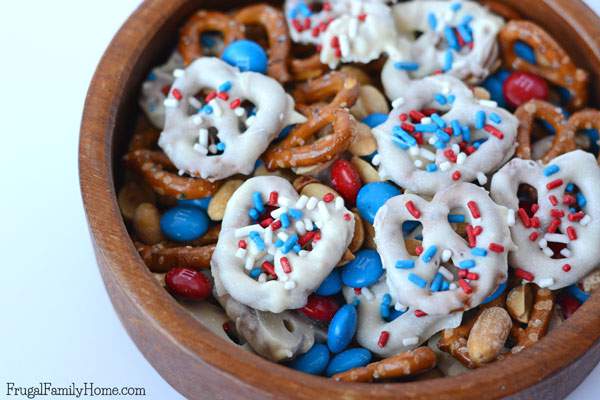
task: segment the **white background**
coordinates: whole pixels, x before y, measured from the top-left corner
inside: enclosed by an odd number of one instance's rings
[[[48,380],[59,386],[92,381],[99,386],[141,386],[146,388],[147,399],[176,399],[181,398],[149,365],[122,328],[111,306],[96,266],[80,200],[77,167],[77,151],[79,126],[85,94],[96,65],[114,33],[138,4],[139,0],[10,1],[3,0],[0,6],[0,90],[0,120],[0,170],[4,181],[0,201],[0,257],[2,268],[0,294],[0,399],[6,394],[6,381],[22,386],[31,386]],[[568,399],[574,400],[599,398],[600,366],[594,371]],[[590,0],[596,12],[600,12],[600,0]]]

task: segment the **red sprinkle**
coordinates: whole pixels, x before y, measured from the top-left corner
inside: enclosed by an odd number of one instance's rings
[[[481,216],[477,203],[474,201],[470,201],[466,204],[469,209],[473,218],[480,218]]]
[[[550,195],[548,198],[550,202],[553,206],[556,206],[558,204],[558,200],[555,195]]]
[[[575,196],[569,194],[565,194],[563,197],[563,204],[567,205],[571,205],[576,203],[576,199]]]
[[[460,171],[455,171],[452,175],[452,179],[455,181],[459,180],[461,178],[461,174]]]
[[[406,113],[402,113],[399,115],[399,119],[403,122],[408,120],[408,115]]]
[[[518,213],[519,218],[524,226],[527,228],[530,228],[531,226],[531,222],[529,217],[527,214],[527,213],[524,208],[519,208]]]
[[[273,191],[269,194],[268,205],[273,206],[277,206],[278,202],[278,192],[274,191]]]
[[[238,247],[244,249],[248,248],[247,247],[247,242],[244,240],[239,240],[238,243]]]
[[[240,106],[241,104],[241,100],[238,98],[234,100],[230,103],[230,108],[233,109],[234,109]]]
[[[405,203],[405,206],[410,214],[417,219],[421,217],[421,213],[411,200],[410,200]]]
[[[539,209],[539,205],[537,203],[533,203],[535,204],[532,204],[530,208],[532,215],[536,215],[535,214]]]
[[[484,130],[489,133],[498,138],[498,139],[502,139],[504,138],[504,134],[501,131],[494,127],[488,124],[487,123],[484,127]]]
[[[312,29],[311,34],[314,37],[318,37],[320,33],[320,30],[318,26]]]
[[[424,114],[416,110],[411,110],[409,113],[410,119],[416,122],[420,122],[422,118],[426,117],[425,116]]]
[[[288,274],[292,272],[292,269],[289,260],[288,261],[287,257],[281,257],[280,260],[281,265],[284,272]]]
[[[275,231],[281,228],[282,224],[280,220],[276,220],[271,224],[271,228],[274,232]]]
[[[572,222],[576,222],[582,219],[585,215],[582,211],[577,211],[579,212],[573,213],[568,215],[568,220]]]
[[[277,276],[274,269],[274,265],[271,263],[267,261],[264,261],[262,264],[262,269],[270,275],[275,277]]]
[[[416,317],[421,317],[429,315],[421,310],[418,309],[414,311],[414,313]]]
[[[563,186],[563,180],[561,179],[556,179],[546,184],[546,188],[549,190],[551,190],[561,186],[562,184]]]
[[[564,270],[562,271],[568,272],[572,269],[571,268],[570,264],[564,264],[562,268]]]
[[[457,157],[453,150],[449,148],[445,150],[444,149],[443,155],[450,161],[456,163],[457,159]]]
[[[472,226],[470,225],[466,225],[466,229],[468,241],[468,246],[471,248],[475,247],[477,241],[475,233],[474,235],[474,230]]]
[[[329,2],[325,2],[324,4],[323,2],[322,9],[325,11],[331,11],[331,4]]]
[[[531,220],[531,227],[535,228],[539,228],[541,223],[538,217],[531,217],[530,222]]]
[[[352,219],[350,214],[349,213],[345,213],[343,217],[345,219],[343,220],[350,221]]]
[[[310,231],[306,233],[299,238],[298,243],[302,247],[313,239],[316,233],[315,231]]]
[[[473,291],[472,287],[463,279],[462,278],[458,280],[458,283],[462,290],[467,294],[471,294]]]
[[[378,346],[381,348],[385,347],[389,339],[390,335],[391,334],[387,331],[382,331],[380,334],[378,341]]]
[[[529,236],[529,240],[532,241],[536,241],[539,236],[539,233],[536,231],[532,232]]]
[[[470,272],[466,274],[466,278],[470,280],[478,280],[479,278],[479,274]]]
[[[401,128],[406,131],[410,133],[412,133],[416,130],[415,129],[414,125],[404,122],[402,123],[401,124]]]
[[[418,244],[415,248],[415,252],[417,256],[420,256],[422,253],[424,249],[423,250],[423,246],[419,245]]]
[[[334,50],[334,54],[336,58],[341,58],[342,54],[340,48],[335,48]]]
[[[488,249],[491,251],[498,253],[502,253],[504,250],[504,246],[500,244],[491,242],[488,247]]]
[[[260,226],[264,228],[268,227],[270,225],[274,222],[274,219],[271,217],[269,217],[264,219],[260,222]]]
[[[547,229],[547,232],[550,233],[555,233],[558,228],[560,227],[561,221],[558,219],[554,219],[550,224]]]
[[[178,100],[180,100],[182,99],[182,95],[180,91],[176,88],[174,88],[171,93],[172,93],[173,97],[174,97]]]
[[[311,28],[311,19],[307,17],[308,18],[305,18],[303,27],[306,31],[307,30]]]
[[[217,93],[215,91],[211,91],[205,98],[205,103],[207,103],[211,101],[212,100],[217,97]]]
[[[458,272],[458,276],[461,278],[466,278],[468,274],[468,270],[464,269],[459,269]]]
[[[564,217],[564,211],[556,209],[552,209],[550,212],[550,215],[554,218],[560,218]]]
[[[514,271],[516,276],[521,279],[523,279],[529,281],[533,281],[535,277],[534,276],[534,275],[520,268],[516,268]]]
[[[328,193],[323,196],[323,201],[327,203],[329,203],[334,200],[335,197],[333,193]]]
[[[229,97],[228,93],[224,92],[219,92],[217,96],[219,98],[226,101],[230,98]]]
[[[362,13],[357,16],[357,18],[362,22],[364,22],[366,19],[367,15],[366,13]]]
[[[339,48],[339,38],[337,36],[333,36],[330,41],[330,43],[331,47],[335,48]]]
[[[291,22],[293,26],[296,31],[301,32],[303,31],[303,27],[300,21],[296,19],[293,19]]]
[[[360,288],[354,288],[354,291],[355,295],[359,296],[360,294],[361,296],[362,290],[361,288]]]
[[[577,233],[574,227],[570,226],[569,225],[566,230],[569,240],[573,241],[577,239]]]
[[[483,229],[483,227],[481,226],[474,226],[473,229],[473,234],[476,236],[480,235],[482,233]]]

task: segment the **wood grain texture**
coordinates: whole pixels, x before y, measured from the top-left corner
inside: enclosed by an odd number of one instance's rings
[[[574,316],[532,348],[511,358],[454,378],[440,378],[425,382],[386,384],[348,384],[300,373],[240,350],[202,327],[162,289],[143,263],[128,235],[118,209],[114,187],[119,178],[119,160],[125,149],[137,111],[136,102],[138,88],[151,67],[164,59],[176,42],[177,29],[192,10],[219,5],[233,7],[243,3],[194,0],[147,0],[129,19],[114,38],[99,65],[88,92],[80,133],[80,181],[89,225],[102,275],[116,311],[128,332],[147,359],[170,384],[188,398],[233,399],[285,398],[306,399],[326,398],[467,399],[497,398],[501,397],[559,399],[569,393],[589,372],[600,359],[600,292],[593,295]],[[580,66],[592,72],[591,92],[593,101],[598,105],[600,69],[600,20],[582,2],[574,0],[539,0],[534,2],[507,0],[505,2],[552,33]]]

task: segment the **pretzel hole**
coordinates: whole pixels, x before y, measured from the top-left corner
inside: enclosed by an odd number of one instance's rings
[[[209,56],[213,55],[214,56],[219,55],[220,51],[218,50],[221,48],[224,41],[224,38],[222,33],[218,31],[205,31],[200,34],[200,41],[204,55]]]
[[[285,319],[283,319],[283,324],[287,331],[291,333],[293,333],[295,329],[295,327],[293,323],[289,320]]]
[[[229,322],[225,322],[222,326],[223,330],[227,336],[231,341],[237,345],[241,345],[244,343],[238,335],[232,322],[228,321]]]
[[[318,13],[324,10],[323,9],[324,2],[320,1],[313,1],[309,6],[309,7],[313,13]]]
[[[241,135],[247,130],[250,125],[248,123],[248,119],[256,114],[257,109],[255,104],[248,100],[243,100],[240,105],[240,106],[244,111],[245,118],[240,118],[238,121],[238,126]]]
[[[216,127],[208,127],[208,156],[212,156],[223,155],[225,148],[221,145],[221,141],[218,135],[220,133]]]
[[[305,59],[310,57],[318,53],[315,45],[309,44],[294,44],[291,49],[292,58],[301,59]]]
[[[258,44],[265,49],[268,49],[269,47],[268,35],[266,30],[263,25],[259,24],[244,24],[245,30],[244,35],[246,39],[254,41]]]
[[[208,88],[202,88],[195,93],[194,95],[187,98],[187,102],[188,106],[187,111],[187,115],[190,116],[195,114],[199,112],[206,103],[205,100],[209,93],[214,92],[214,89],[206,87]]]
[[[538,197],[537,190],[533,186],[523,183],[519,185],[517,192],[517,196],[519,203],[519,208],[523,208],[527,213],[530,218],[534,215],[532,208],[533,205],[537,205],[538,201]]]

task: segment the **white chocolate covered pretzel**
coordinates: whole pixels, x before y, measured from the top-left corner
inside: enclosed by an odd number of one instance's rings
[[[186,68],[174,82],[165,103],[166,111],[165,127],[159,139],[159,145],[180,172],[212,181],[223,179],[237,173],[250,174],[254,168],[256,160],[283,128],[287,125],[306,121],[305,117],[294,111],[294,101],[274,79],[255,72],[242,72],[219,59],[204,57],[196,60]],[[199,92],[207,89],[211,91],[201,100],[195,97]],[[254,110],[247,111],[243,106],[247,100],[254,105]]]
[[[354,230],[354,215],[344,207],[343,199],[328,192],[320,199],[299,195],[287,180],[274,176],[263,176],[249,179],[237,189],[227,204],[217,245],[211,261],[213,276],[218,276],[226,291],[239,302],[255,309],[277,313],[290,309],[296,309],[305,306],[309,294],[315,290],[341,259],[352,238]]]
[[[400,303],[412,308],[419,314],[445,315],[455,311],[467,310],[478,305],[498,287],[507,278],[507,252],[512,246],[507,220],[507,210],[493,202],[484,189],[469,183],[459,183],[436,193],[430,202],[414,194],[406,194],[390,198],[377,212],[374,223],[376,244],[384,266],[390,291]],[[406,221],[419,221],[422,225],[423,242],[418,256],[412,256],[408,251],[403,237],[402,224]],[[465,240],[454,231],[449,221],[459,220],[466,222],[467,239]]]
[[[430,195],[458,181],[472,181],[476,179],[483,185],[487,180],[486,174],[492,173],[512,156],[516,147],[515,141],[518,121],[512,114],[490,102],[477,100],[469,89],[459,80],[450,76],[435,76],[413,81],[401,89],[402,95],[392,102],[394,107],[385,123],[372,130],[377,142],[381,162],[379,174],[411,192]]]
[[[380,281],[368,289],[372,292],[371,296],[357,295],[353,288],[345,287],[343,291],[346,301],[351,304],[357,297],[360,301],[358,307],[358,325],[356,335],[356,340],[361,346],[382,357],[387,357],[414,349],[423,343],[436,333],[444,329],[454,328],[461,324],[462,312],[456,312],[448,315],[438,316],[427,315],[419,317],[414,314],[411,309],[405,310],[398,316],[399,312],[394,309],[396,301],[389,291],[384,278]]]
[[[546,165],[531,160],[513,159],[495,174],[491,186],[491,195],[496,202],[515,211],[518,217],[516,223],[511,229],[512,238],[518,248],[509,254],[509,264],[516,269],[517,276],[553,290],[562,288],[578,281],[600,264],[600,248],[597,243],[600,236],[600,205],[597,200],[600,199],[600,170],[593,155],[581,150],[576,150],[554,158]],[[530,206],[520,205],[517,193],[521,184],[528,184],[537,191],[537,201]]]

